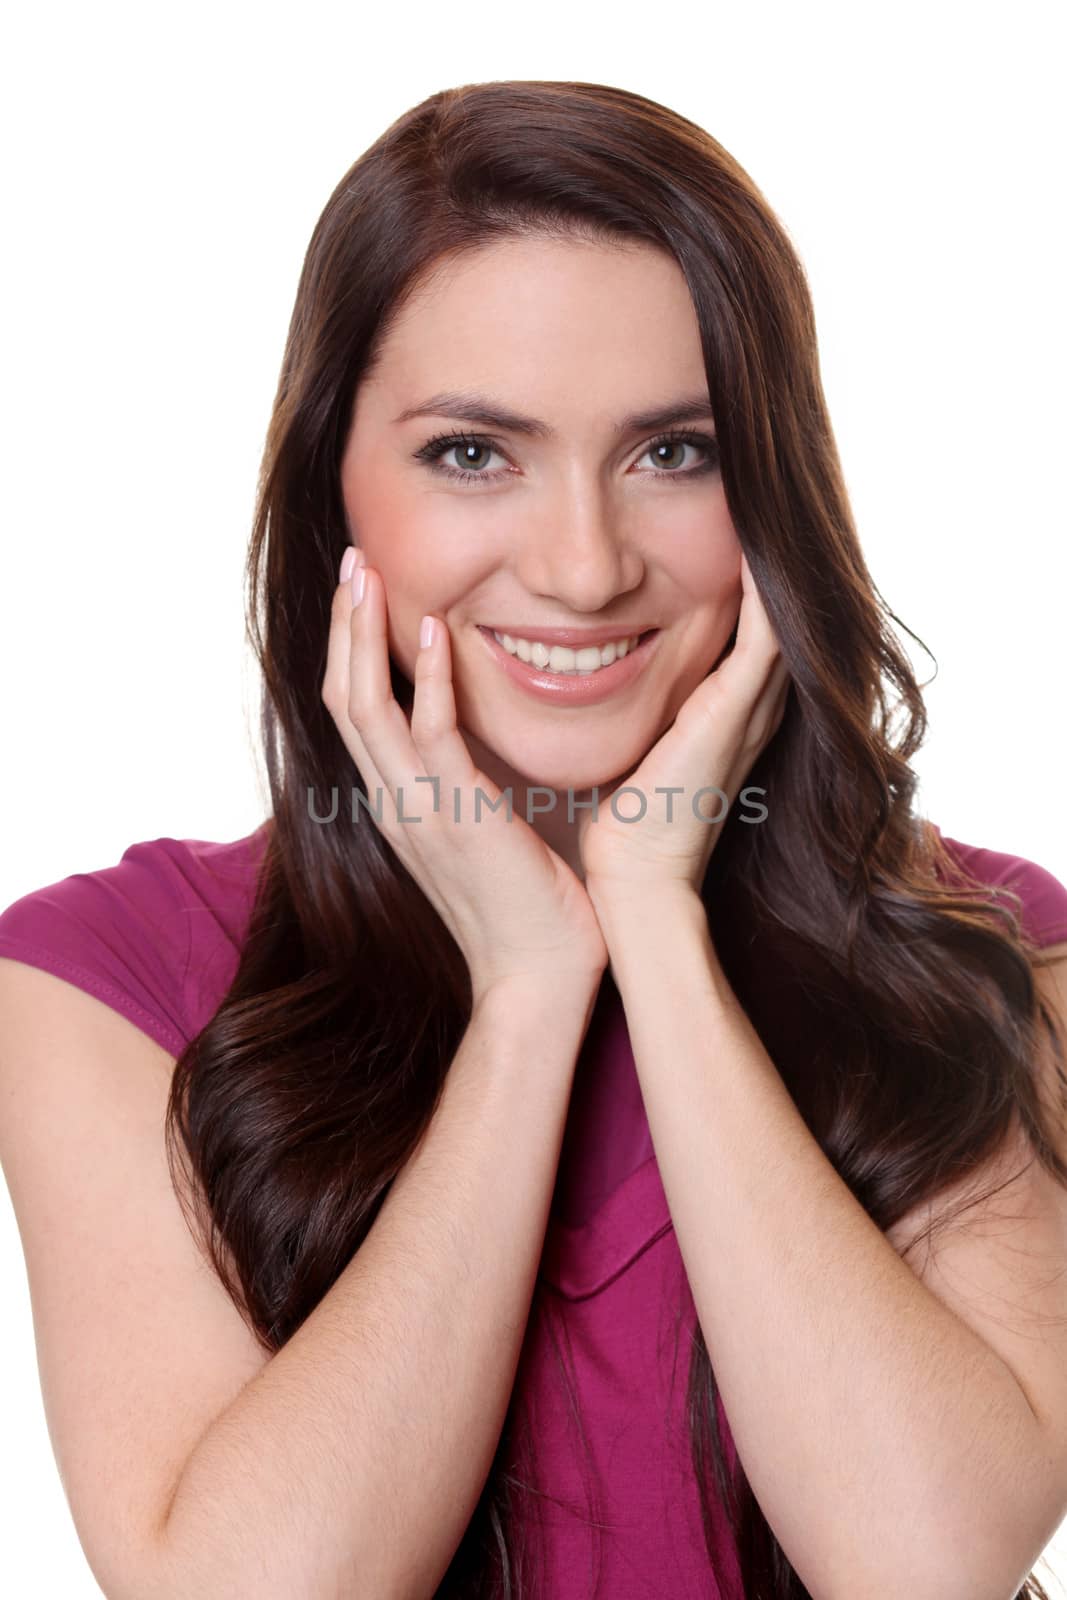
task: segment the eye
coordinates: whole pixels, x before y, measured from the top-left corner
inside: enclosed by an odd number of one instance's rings
[[[509,468],[483,470],[471,461],[480,454],[503,453],[495,441],[485,436],[465,433],[435,435],[413,453],[413,458],[427,465],[430,470],[458,482],[478,483],[495,482],[508,474]],[[646,445],[643,456],[675,446],[687,446],[700,452],[703,458],[697,465],[683,468],[656,469],[638,475],[669,479],[687,479],[716,471],[719,467],[719,448],[716,436],[699,432],[668,431]],[[442,459],[449,451],[464,451],[468,466],[460,468],[444,463]]]
[[[497,452],[492,441],[480,436],[462,433],[449,435],[435,435],[414,453],[414,459],[427,463],[432,470],[456,480],[466,481],[485,480],[493,481],[504,475],[504,471],[497,469],[492,472],[457,468],[441,463],[440,458],[451,450],[463,450],[469,461],[471,456],[486,452],[492,454]]]
[[[652,476],[687,477],[699,475],[716,470],[719,465],[719,451],[717,438],[713,435],[696,432],[678,432],[672,431],[661,435],[645,449],[645,456],[675,446],[687,446],[703,453],[703,459],[697,466],[678,470],[670,469],[665,472],[656,472]]]

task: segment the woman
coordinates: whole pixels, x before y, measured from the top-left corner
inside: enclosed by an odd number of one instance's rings
[[[0,920],[7,1105],[0,1147],[42,1312],[41,1373],[60,1467],[86,1553],[107,1593],[594,1596],[1045,1595],[1029,1570],[1067,1510],[1067,1302],[1059,1265],[1067,1203],[1062,1054],[1067,889],[1033,862],[960,844],[917,815],[911,761],[925,730],[923,699],[863,560],[825,411],[808,287],[784,231],[747,175],[705,131],[640,95],[589,83],[493,82],[438,93],[400,118],[340,181],[315,229],[299,286],[265,456],[248,568],[273,816],[233,844],[159,839],[14,903]],[[60,1164],[48,1156],[58,1095],[79,1137]],[[55,1036],[74,1008],[94,1042],[68,1061]],[[159,1183],[155,1116],[165,1111],[170,1184]],[[107,1139],[123,1179],[101,1176]]]

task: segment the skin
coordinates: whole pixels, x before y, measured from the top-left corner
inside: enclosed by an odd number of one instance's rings
[[[566,791],[581,799],[599,785],[602,816],[612,787],[628,779],[722,655],[740,614],[743,558],[718,471],[697,472],[705,454],[688,443],[653,452],[654,433],[619,438],[612,425],[625,414],[708,392],[695,310],[684,278],[674,259],[650,247],[526,238],[486,246],[431,274],[408,304],[383,347],[379,368],[357,391],[341,469],[342,494],[351,537],[382,581],[388,603],[388,653],[413,684],[420,618],[430,612],[448,625],[457,720],[476,766],[513,794],[516,814],[526,818],[526,784],[558,790],[556,810],[531,816],[531,826],[584,882],[581,811],[567,824]],[[475,626],[501,621],[551,625],[620,624],[663,629],[657,653],[633,685],[590,707],[554,707],[526,695],[492,662]],[[550,425],[554,436],[543,441],[443,414],[396,422],[398,414],[443,389],[473,389]],[[492,441],[469,459],[460,445],[443,452],[438,465],[493,475],[490,483],[461,482],[412,457],[434,433],[484,434]],[[712,436],[711,419],[681,424],[685,431]]]

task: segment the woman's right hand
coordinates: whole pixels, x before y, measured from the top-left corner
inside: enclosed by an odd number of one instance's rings
[[[386,595],[380,573],[365,566],[365,591],[361,605],[353,605],[351,582],[339,582],[334,595],[322,698],[365,782],[372,808],[381,789],[381,831],[452,933],[469,966],[475,999],[503,980],[519,977],[545,981],[547,994],[558,981],[597,983],[608,962],[607,949],[588,893],[569,865],[514,811],[509,822],[506,805],[492,811],[483,799],[475,821],[475,789],[496,803],[503,792],[476,767],[458,727],[451,668],[451,645],[447,625],[436,617],[434,643],[417,654],[411,724],[392,692],[388,651]],[[422,820],[399,822],[396,800],[402,788],[403,816]],[[436,786],[414,779],[437,777]]]

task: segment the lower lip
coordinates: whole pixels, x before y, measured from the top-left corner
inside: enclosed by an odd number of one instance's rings
[[[636,679],[657,648],[662,630],[657,629],[646,635],[638,645],[619,660],[590,674],[554,673],[525,663],[508,652],[495,638],[491,631],[479,625],[477,630],[485,640],[491,655],[517,685],[541,700],[559,705],[582,706],[598,702],[627,687]]]

